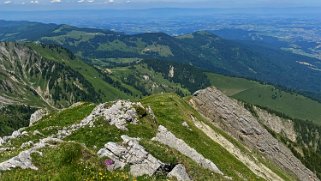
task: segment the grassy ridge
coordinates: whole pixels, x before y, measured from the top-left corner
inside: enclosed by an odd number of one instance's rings
[[[278,112],[281,112],[290,117],[303,120],[309,120],[321,125],[321,103],[295,93],[291,93],[283,91],[274,87],[275,86],[261,84],[257,82],[240,78],[230,77],[225,76],[212,73],[207,73],[212,85],[215,86],[229,96],[245,102],[250,104],[257,105],[261,107],[265,107]]]

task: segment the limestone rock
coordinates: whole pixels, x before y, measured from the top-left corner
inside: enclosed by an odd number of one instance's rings
[[[173,78],[175,73],[174,68],[173,66],[170,66],[168,76],[169,78]]]
[[[42,133],[37,130],[36,130],[32,133],[34,136],[39,135],[44,135]]]
[[[184,165],[180,164],[176,165],[172,171],[168,173],[167,177],[174,177],[179,181],[189,181],[191,180],[188,174],[187,173],[185,168]]]
[[[190,102],[197,110],[212,121],[213,124],[217,125],[250,148],[258,150],[269,159],[275,162],[275,164],[280,165],[282,168],[291,172],[300,180],[305,181],[318,180],[315,174],[305,167],[292,153],[288,148],[272,136],[249,111],[244,108],[242,104],[228,97],[215,88],[208,88],[196,92]]]
[[[24,143],[23,143],[20,148],[23,149],[27,147],[29,147],[33,145],[34,144],[33,141],[29,141]]]
[[[182,126],[189,128],[190,128],[187,122],[185,120],[182,124]]]
[[[38,170],[38,168],[32,164],[32,161],[31,154],[36,153],[40,154],[41,156],[41,153],[36,150],[38,150],[45,147],[46,146],[50,145],[51,142],[62,142],[61,140],[52,138],[46,138],[41,140],[31,148],[27,150],[21,152],[16,156],[8,160],[1,163],[0,164],[0,171],[5,171],[10,170],[14,168],[29,169]]]
[[[297,140],[297,134],[294,127],[294,123],[292,120],[281,118],[268,112],[257,107],[254,107],[255,110],[260,120],[260,122],[276,133],[281,134],[293,142],[296,142]]]
[[[29,123],[29,126],[31,126],[40,120],[49,113],[48,112],[46,109],[40,109],[36,111],[31,115]]]
[[[11,136],[11,138],[17,138],[21,136],[22,135],[20,131],[18,130],[16,131],[14,131]]]
[[[144,107],[139,103],[131,103],[133,102],[119,100],[109,107],[106,108],[106,104],[99,105],[92,114],[94,118],[95,117],[101,117],[105,119],[110,125],[114,125],[119,129],[123,130],[127,130],[126,126],[128,122],[129,123],[135,124],[138,122],[138,118],[135,106],[137,106]]]
[[[100,117],[107,121],[110,125],[115,125],[118,129],[123,130],[127,130],[126,126],[127,126],[128,123],[133,124],[137,124],[138,120],[138,116],[135,107],[139,106],[143,108],[144,109],[141,103],[134,103],[127,101],[120,100],[115,102],[110,106],[106,103],[98,105],[90,114],[79,123],[66,127],[58,131],[58,132],[54,137],[61,139],[62,139],[70,135],[74,132],[86,126],[94,127],[94,122],[96,118]]]
[[[157,141],[174,149],[175,149],[184,155],[190,158],[200,165],[201,166],[212,171],[216,173],[223,174],[215,164],[211,161],[207,159],[193,148],[186,144],[183,140],[176,138],[176,136],[170,132],[163,126],[160,125],[158,129],[158,133],[155,135],[157,136],[152,139],[155,141]]]
[[[124,140],[121,145],[111,142],[105,144],[104,148],[100,149],[97,154],[101,157],[107,157],[113,160],[114,164],[113,168],[115,169],[119,168],[123,169],[125,165],[130,164],[130,171],[132,175],[137,176],[147,175],[152,176],[158,169],[163,163],[147,152],[139,143],[139,139],[133,138],[124,135],[120,137]]]

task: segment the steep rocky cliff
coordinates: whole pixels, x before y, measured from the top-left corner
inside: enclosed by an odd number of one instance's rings
[[[208,88],[196,92],[190,102],[194,107],[211,120],[213,124],[219,127],[250,148],[254,151],[255,150],[261,153],[274,162],[293,174],[300,180],[318,180],[315,174],[305,167],[292,153],[288,148],[270,134],[260,123],[258,119],[254,116],[238,102],[229,98],[221,92],[215,88]]]

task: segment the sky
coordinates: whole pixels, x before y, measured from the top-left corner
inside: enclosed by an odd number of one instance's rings
[[[321,7],[321,0],[0,0],[0,9],[18,9],[23,10],[44,9],[80,9],[103,8],[163,8],[167,7],[182,8],[250,8],[263,7],[276,8],[299,7]]]

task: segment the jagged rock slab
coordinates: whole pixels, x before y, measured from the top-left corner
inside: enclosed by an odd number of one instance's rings
[[[187,173],[185,167],[183,166],[185,165],[179,164],[175,166],[172,171],[168,173],[167,177],[171,177],[169,178],[173,177],[175,178],[179,181],[189,181],[191,180],[188,174]]]
[[[209,88],[195,92],[190,102],[199,112],[213,121],[213,123],[217,125],[240,141],[244,143],[251,148],[258,150],[269,159],[274,161],[278,165],[289,171],[300,180],[304,181],[319,180],[316,175],[304,166],[292,153],[288,148],[272,136],[266,129],[262,127],[257,119],[237,101],[231,99],[215,88]]]
[[[154,138],[152,140],[157,141],[174,149],[175,149],[184,155],[190,158],[198,164],[205,168],[210,170],[216,173],[223,174],[215,164],[211,161],[207,159],[193,148],[186,144],[183,140],[176,138],[176,136],[170,132],[163,126],[160,125],[158,128],[158,132]]]
[[[40,120],[49,113],[48,112],[46,109],[40,109],[36,111],[31,115],[29,123],[29,126],[31,126]]]
[[[239,147],[235,146],[233,143],[228,140],[223,136],[215,131],[208,125],[203,122],[198,120],[192,116],[191,117],[192,121],[197,128],[204,132],[207,136],[220,145],[241,162],[246,166],[255,174],[260,177],[261,177],[265,180],[274,181],[282,181],[284,180],[270,169],[260,162],[258,162],[256,157],[254,156],[249,155],[240,150]]]
[[[139,139],[133,138],[124,135],[120,137],[124,140],[123,141],[122,146],[116,143],[110,142],[105,144],[104,148],[100,149],[97,154],[101,157],[107,157],[113,160],[114,164],[113,168],[115,169],[120,168],[124,168],[125,165],[130,164],[130,173],[135,176],[139,176],[146,175],[152,176],[160,167],[163,163],[147,152],[139,143]]]

